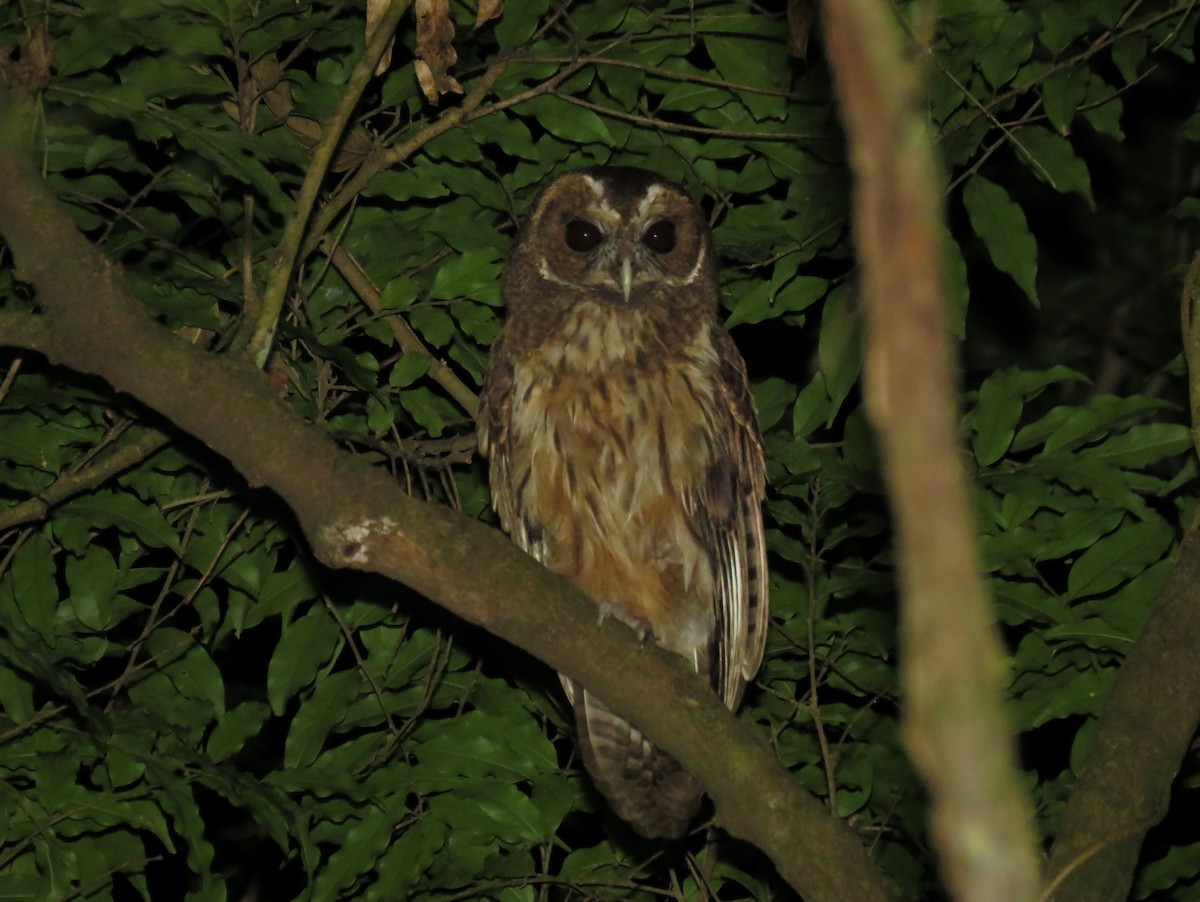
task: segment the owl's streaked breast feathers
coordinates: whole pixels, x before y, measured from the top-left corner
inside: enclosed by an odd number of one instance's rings
[[[506,267],[504,289],[508,320],[492,356],[481,403],[480,446],[489,457],[492,498],[506,532],[536,559],[578,584],[599,605],[648,630],[656,643],[688,658],[732,709],[761,663],[767,620],[765,547],[760,509],[766,475],[743,361],[716,319],[718,295],[710,236],[700,212],[680,188],[642,170],[602,167],[561,176],[542,193]],[[645,835],[678,836],[685,831],[700,802],[700,787],[678,765],[581,688],[563,680],[577,712],[585,764],[617,812]]]

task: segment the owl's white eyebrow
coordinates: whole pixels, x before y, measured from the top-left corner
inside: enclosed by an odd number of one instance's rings
[[[619,216],[615,210],[608,202],[605,195],[606,194],[604,185],[598,180],[590,176],[585,175],[583,178],[594,193],[599,210],[609,219],[613,221],[619,221]]]
[[[639,219],[645,215],[653,203],[663,192],[663,186],[655,184],[648,188],[644,197],[640,203],[637,212],[637,216]]]

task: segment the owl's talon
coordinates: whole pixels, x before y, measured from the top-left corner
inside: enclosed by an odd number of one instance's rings
[[[633,616],[619,606],[610,602],[601,602],[598,606],[598,613],[597,624],[601,626],[610,615],[625,624],[636,632],[640,642],[644,644],[655,641],[655,637],[650,624],[647,620]]]

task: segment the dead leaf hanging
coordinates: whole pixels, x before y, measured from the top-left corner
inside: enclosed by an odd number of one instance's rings
[[[453,47],[454,27],[449,15],[449,0],[416,0],[415,6],[417,25],[416,50],[417,60],[414,65],[420,87],[429,101],[436,104],[444,93],[462,93],[462,86],[447,71],[457,60],[457,54]]]

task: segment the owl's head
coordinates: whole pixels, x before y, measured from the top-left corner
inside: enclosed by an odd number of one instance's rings
[[[710,234],[701,211],[681,187],[646,170],[631,167],[599,166],[570,172],[553,180],[540,194],[509,262],[510,276],[521,282],[521,295],[540,283],[541,289],[569,287],[573,296],[583,296],[614,306],[641,305],[683,295],[694,301],[715,302],[713,255]]]

